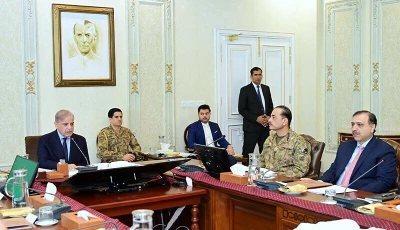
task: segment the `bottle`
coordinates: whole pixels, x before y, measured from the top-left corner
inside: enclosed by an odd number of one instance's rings
[[[155,211],[144,209],[140,209],[132,212],[133,220],[133,224],[130,230],[152,230],[153,228],[153,223],[152,216],[154,212]]]

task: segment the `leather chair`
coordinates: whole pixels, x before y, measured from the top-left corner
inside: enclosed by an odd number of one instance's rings
[[[390,191],[396,191],[398,187],[399,183],[400,175],[400,143],[397,142],[393,140],[389,139],[382,139],[382,140],[390,145],[394,148],[396,155],[396,160],[397,164],[396,166],[397,176],[395,184],[393,185],[393,189]]]
[[[187,152],[192,153],[196,150],[193,149],[188,147],[188,132],[189,126],[187,126],[184,131],[184,135],[183,138],[184,136],[185,149]]]
[[[310,151],[311,159],[311,160],[308,173],[303,177],[305,177],[315,179],[319,178],[321,166],[321,160],[323,152],[324,152],[325,144],[324,142],[320,142],[316,140],[312,137],[308,135],[304,134],[300,134],[304,139],[310,143],[311,147]]]
[[[38,144],[39,138],[42,136],[26,136],[25,138],[25,142],[26,154],[29,154],[29,158],[30,160],[38,162],[38,153],[37,155]]]

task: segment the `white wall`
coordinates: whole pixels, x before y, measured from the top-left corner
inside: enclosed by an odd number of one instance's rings
[[[288,33],[294,33],[296,42],[295,61],[295,95],[296,105],[294,117],[296,124],[295,130],[302,133],[306,133],[315,136],[316,132],[315,120],[316,112],[316,61],[317,45],[316,41],[317,7],[315,0],[300,1],[292,0],[266,0],[262,1],[256,0],[205,0],[201,1],[175,0],[175,87],[176,91],[175,98],[177,147],[182,150],[184,146],[183,137],[183,131],[186,126],[197,119],[197,108],[180,108],[180,102],[187,100],[203,100],[210,105],[213,111],[211,119],[217,120],[214,82],[215,78],[214,65],[214,29],[231,29]]]
[[[25,154],[24,139],[24,116],[23,97],[25,90],[23,86],[25,77],[24,68],[24,64],[22,59],[23,51],[23,45],[21,40],[22,34],[22,17],[16,17],[14,16],[22,14],[22,3],[19,1],[3,1],[0,10],[0,26],[1,30],[0,37],[0,104],[0,165],[6,165],[13,161],[16,154]]]
[[[109,125],[107,114],[108,110],[113,107],[118,107],[124,112],[124,116],[128,117],[128,111],[129,81],[127,61],[128,54],[127,47],[127,39],[126,26],[127,22],[125,1],[114,1],[104,0],[94,1],[62,1],[62,4],[89,5],[93,5],[114,8],[115,22],[115,42],[116,64],[116,86],[100,87],[54,87],[54,82],[52,26],[52,16],[51,7],[52,3],[61,3],[61,1],[38,0],[37,15],[38,66],[39,118],[39,133],[44,134],[55,130],[54,124],[54,116],[57,111],[61,109],[67,109],[74,113],[75,117],[75,132],[84,136],[87,140],[90,158],[92,162],[96,162],[100,161],[96,158],[96,137],[99,131],[104,127]]]
[[[54,130],[54,114],[60,109],[70,109],[75,115],[75,132],[86,137],[92,162],[95,158],[96,152],[95,142],[96,136],[100,129],[108,125],[107,112],[112,106],[122,108],[125,117],[129,117],[129,79],[127,26],[128,20],[127,9],[127,1],[96,0],[69,0],[63,1],[37,0],[37,76],[38,82],[37,89],[39,105],[39,133],[44,134]],[[316,30],[317,20],[317,0],[207,0],[199,1],[189,0],[174,0],[174,30],[175,58],[174,67],[175,87],[176,149],[184,151],[183,132],[186,126],[197,119],[197,108],[180,108],[182,100],[205,100],[213,109],[213,118],[216,119],[214,56],[214,32],[216,28],[289,33],[294,33],[296,42],[295,59],[295,95],[296,105],[294,117],[296,121],[296,131],[316,136],[317,132],[315,125],[317,102],[325,99],[315,97],[317,85],[316,67],[317,34]],[[53,52],[51,7],[52,3],[113,7],[115,11],[115,30],[117,87],[89,87],[55,88],[53,76]],[[3,30],[0,36],[0,67],[1,79],[1,128],[0,133],[5,138],[0,138],[0,149],[10,151],[17,153],[24,153],[24,121],[23,114],[24,82],[23,61],[20,56],[23,51],[20,35],[23,21],[14,15],[19,15],[22,7],[20,1],[7,1],[0,11],[0,19]],[[13,158],[8,157],[6,161],[11,163]],[[127,120],[123,123],[128,124]]]

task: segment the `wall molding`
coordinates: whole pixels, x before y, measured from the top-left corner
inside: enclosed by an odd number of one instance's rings
[[[38,101],[37,68],[38,62],[36,56],[37,56],[36,19],[36,0],[29,0],[27,1],[23,1],[23,34],[22,38],[24,46],[24,52],[23,56],[24,64],[24,86],[25,92],[24,96],[25,108],[24,107],[25,115],[25,136],[35,135],[39,135],[38,124]]]

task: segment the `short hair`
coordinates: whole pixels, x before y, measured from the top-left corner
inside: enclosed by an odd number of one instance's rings
[[[358,115],[365,114],[367,114],[369,118],[368,121],[369,125],[371,125],[375,124],[375,126],[374,133],[375,133],[377,125],[377,119],[375,115],[376,114],[374,114],[369,111],[365,110],[362,110],[355,112],[352,117],[354,117]]]
[[[208,109],[210,113],[211,111],[211,110],[209,106],[210,105],[204,104],[202,106],[201,104],[198,108],[198,112],[199,114],[200,110],[207,110]]]
[[[86,25],[90,24],[91,26],[87,29],[91,31],[94,37],[97,37],[96,27],[95,27],[94,23],[90,22],[92,21],[86,20],[82,20],[84,21],[79,21],[74,24],[73,33],[75,36],[75,29],[76,25]]]
[[[250,71],[251,75],[253,75],[253,72],[256,71],[261,71],[262,74],[262,69],[258,67],[253,67]]]
[[[74,116],[75,115],[71,112],[67,110],[59,110],[55,115],[55,122],[58,123],[63,120],[68,116],[71,115],[73,118]]]
[[[115,112],[121,112],[122,114],[122,111],[118,108],[113,108],[109,110],[108,113],[108,117],[111,118],[112,118]]]
[[[280,108],[282,110],[280,114],[283,117],[288,119],[288,125],[290,128],[290,124],[292,119],[292,115],[291,111],[288,107],[283,105],[278,105],[280,106],[276,106],[275,109]]]

